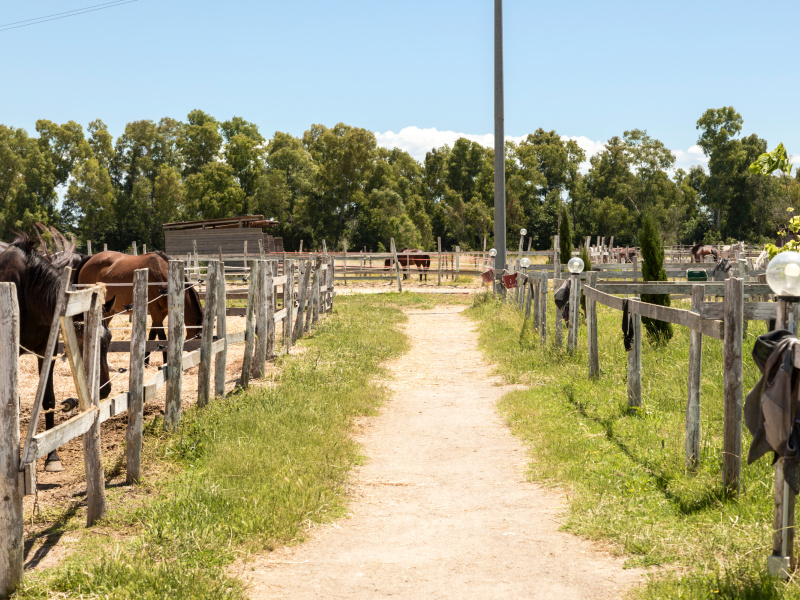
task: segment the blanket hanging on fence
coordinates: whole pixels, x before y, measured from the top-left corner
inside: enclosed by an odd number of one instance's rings
[[[623,342],[626,351],[629,352],[632,350],[634,337],[634,328],[632,315],[628,311],[628,300],[623,300],[622,323]]]
[[[567,279],[554,294],[554,301],[557,308],[561,313],[564,320],[568,322],[569,320],[569,304],[571,281]]]
[[[800,493],[800,484],[797,467],[800,462],[800,416],[796,400],[800,391],[800,371],[794,369],[793,358],[795,347],[800,341],[787,330],[776,330],[760,336],[753,348],[753,358],[763,375],[756,385],[747,395],[744,408],[744,421],[754,438],[747,459],[748,465],[771,450],[775,452],[775,459],[784,458],[784,479],[795,493]]]

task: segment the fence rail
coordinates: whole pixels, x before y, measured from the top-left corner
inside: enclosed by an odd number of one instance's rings
[[[698,469],[700,459],[700,426],[702,347],[703,335],[721,340],[723,352],[723,446],[721,450],[722,480],[728,494],[737,495],[741,488],[743,382],[743,340],[745,324],[750,320],[773,320],[775,327],[788,329],[797,335],[798,305],[777,297],[777,302],[763,302],[763,298],[773,293],[764,283],[751,283],[737,277],[728,278],[722,283],[704,283],[642,282],[630,284],[598,283],[599,272],[590,272],[581,276],[573,275],[570,279],[570,309],[568,323],[568,351],[575,352],[580,318],[578,307],[581,295],[585,298],[589,378],[600,378],[597,320],[597,303],[618,311],[627,311],[631,322],[627,366],[628,406],[635,411],[642,405],[641,317],[645,317],[687,327],[690,331],[686,411],[685,462],[689,470]],[[795,567],[793,544],[795,495],[784,481],[783,458],[775,464],[773,532],[773,551],[766,562],[772,575],[788,578]],[[508,298],[525,311],[525,319],[529,318],[533,304],[534,325],[541,333],[542,344],[546,343],[547,272],[521,275],[521,288],[508,294]],[[691,291],[691,310],[648,304],[636,298],[623,298],[614,294],[670,293]],[[555,335],[556,345],[561,346],[562,318],[557,312]],[[792,359],[795,368],[800,368],[800,350],[796,346]],[[723,302],[705,302],[707,296],[723,296]],[[748,297],[757,299],[746,303]]]
[[[0,447],[0,563],[9,567],[0,571],[0,597],[12,591],[22,581],[23,547],[22,497],[36,491],[36,460],[74,438],[83,435],[87,482],[88,526],[105,514],[102,460],[99,451],[100,423],[127,412],[126,455],[128,484],[140,479],[143,403],[155,399],[160,388],[167,386],[163,427],[175,430],[181,421],[183,372],[198,366],[198,404],[201,408],[215,396],[224,395],[228,347],[241,343],[245,346],[240,384],[246,389],[251,377],[263,376],[265,364],[277,354],[276,332],[282,333],[282,347],[288,352],[298,338],[315,327],[320,317],[333,308],[335,257],[324,255],[301,261],[253,260],[248,267],[249,282],[244,331],[229,332],[225,264],[211,258],[204,270],[205,310],[200,340],[184,341],[183,303],[185,267],[183,261],[170,260],[168,282],[147,283],[147,268],[136,271],[132,285],[131,342],[115,342],[114,351],[130,352],[129,389],[99,402],[99,347],[101,286],[65,286],[51,332],[55,349],[58,332],[66,338],[62,346],[67,352],[81,400],[80,413],[49,430],[35,433],[38,401],[34,403],[28,438],[22,457],[19,448],[18,370],[19,310],[14,283],[0,283],[0,335],[6,343],[0,345],[0,426],[5,434]],[[143,380],[145,350],[162,350],[161,344],[146,342],[147,288],[152,285],[167,286],[169,334],[166,343],[168,361],[149,380]],[[83,358],[78,348],[73,327],[61,315],[72,315],[88,311],[86,330],[89,335]],[[87,447],[87,435],[94,443]]]

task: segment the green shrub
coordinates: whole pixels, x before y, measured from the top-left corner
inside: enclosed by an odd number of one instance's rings
[[[642,280],[647,281],[667,281],[666,272],[663,265],[664,259],[664,252],[659,230],[655,221],[651,215],[645,215],[639,234],[639,241],[641,249],[642,265]],[[645,327],[648,337],[652,343],[661,344],[665,343],[673,337],[673,327],[670,323],[643,317],[642,322]],[[670,298],[668,294],[641,294],[642,301],[662,306],[670,306]]]

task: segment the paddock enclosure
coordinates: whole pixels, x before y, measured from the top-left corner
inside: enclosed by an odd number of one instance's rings
[[[40,382],[35,356],[18,357],[19,315],[13,283],[0,283],[0,337],[6,342],[0,346],[0,421],[7,434],[0,445],[0,463],[4,468],[0,489],[0,594],[12,589],[21,581],[23,570],[23,496],[29,509],[38,512],[40,505],[51,509],[75,494],[74,485],[86,482],[88,526],[105,514],[103,454],[126,446],[126,455],[114,469],[125,469],[128,484],[138,482],[141,475],[141,444],[144,419],[163,412],[164,429],[178,428],[184,406],[195,403],[201,407],[236,387],[248,388],[252,378],[264,377],[277,353],[286,352],[333,307],[335,260],[330,255],[309,255],[307,260],[270,260],[257,258],[235,269],[212,257],[188,267],[182,260],[170,260],[168,282],[148,282],[147,269],[136,270],[133,286],[134,300],[128,314],[118,315],[109,323],[113,336],[108,358],[112,377],[112,396],[99,402],[99,301],[113,294],[113,285],[71,286],[64,289],[51,331],[51,342],[65,352],[66,358],[52,360],[57,405],[55,429],[41,432],[41,397],[34,397]],[[147,286],[158,286],[168,298],[167,341],[146,341],[148,324],[147,310]],[[201,339],[183,340],[183,292],[187,285],[196,286],[205,305]],[[61,473],[37,473],[45,454],[59,447],[66,470]],[[85,312],[88,341],[81,352],[71,322],[72,316]],[[63,414],[57,404],[71,396],[78,396],[78,408]],[[144,368],[145,349],[154,351],[150,368]],[[159,365],[163,349],[168,353],[167,365]]]
[[[732,498],[742,493],[742,430],[744,393],[743,384],[743,360],[753,360],[743,354],[743,339],[749,321],[765,321],[767,329],[787,329],[797,336],[800,307],[793,299],[777,298],[767,284],[764,272],[752,269],[750,257],[742,250],[732,270],[719,281],[698,282],[686,281],[686,269],[678,271],[676,263],[664,263],[671,282],[637,281],[641,276],[635,265],[614,267],[603,263],[590,272],[560,276],[556,265],[555,270],[527,268],[516,271],[516,284],[503,291],[506,300],[522,312],[525,320],[529,319],[541,345],[548,344],[548,334],[557,348],[563,348],[566,336],[566,351],[573,355],[581,339],[585,339],[588,359],[588,377],[601,378],[597,307],[600,303],[629,322],[626,372],[628,410],[634,413],[642,408],[643,401],[642,372],[642,317],[686,327],[690,330],[687,363],[685,438],[685,466],[688,473],[699,468],[701,453],[700,409],[701,405],[701,377],[720,377],[722,381],[724,414],[721,446],[718,450],[723,488]],[[784,481],[783,458],[779,458],[774,467],[774,505],[772,553],[766,562],[771,575],[788,579],[796,566],[793,548],[795,495]],[[702,374],[703,337],[721,340],[723,367],[721,374]],[[554,324],[547,323],[548,296],[565,282],[569,280],[569,317],[565,320],[557,310]],[[641,294],[667,294],[674,298],[687,298],[692,301],[689,310],[641,302]],[[791,359],[795,368],[800,368],[800,352],[795,352]],[[585,323],[580,320],[581,299],[585,301]]]

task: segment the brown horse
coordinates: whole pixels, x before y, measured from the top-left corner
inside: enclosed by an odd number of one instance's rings
[[[711,245],[696,244],[689,250],[693,258],[693,262],[700,263],[703,261],[706,256],[712,256],[715,262],[718,261],[719,257],[718,251]]]
[[[61,290],[61,279],[64,268],[70,266],[73,259],[71,250],[64,251],[56,259],[48,253],[43,254],[36,250],[37,242],[31,237],[22,234],[0,254],[0,281],[15,283],[20,315],[20,354],[27,352],[37,355],[40,372],[44,360],[53,357],[44,357],[51,326]],[[104,320],[101,331],[100,396],[103,400],[110,395],[111,389],[107,356],[111,334]],[[53,371],[51,367],[46,384],[42,406],[45,416],[45,428],[50,431],[55,425],[55,396],[53,388]],[[45,471],[63,471],[58,454],[54,449],[46,458]],[[68,399],[63,405],[65,412],[75,407],[74,399]],[[76,328],[81,343],[83,329],[79,324]],[[113,298],[102,308],[107,311],[113,302]]]
[[[136,256],[110,251],[103,251],[89,258],[81,267],[78,274],[78,284],[88,284],[100,282],[108,284],[130,284],[112,287],[116,296],[110,315],[131,311],[133,300],[133,277],[136,269],[148,268],[148,281],[154,283],[162,283],[163,286],[148,285],[148,311],[152,319],[152,324],[148,340],[167,340],[163,325],[168,313],[168,303],[166,293],[169,257],[162,252],[158,251]],[[199,338],[202,330],[203,311],[198,294],[194,287],[187,284],[184,295],[184,316],[186,327],[186,339]],[[150,352],[146,352],[145,364],[149,365]],[[163,364],[167,362],[166,352],[162,352]]]
[[[403,267],[416,266],[418,270],[420,281],[423,281],[423,273],[427,282],[427,273],[430,266],[430,256],[421,250],[405,248],[398,252],[398,263]],[[392,258],[385,259],[385,269],[390,268],[394,262]],[[403,278],[406,279],[407,275],[403,273]]]

